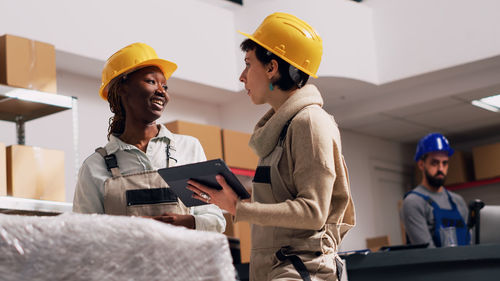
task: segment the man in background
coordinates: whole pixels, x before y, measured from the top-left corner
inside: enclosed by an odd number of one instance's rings
[[[419,169],[422,173],[421,183],[411,191],[406,194],[403,202],[402,215],[409,244],[423,244],[428,243],[430,247],[454,246],[459,245],[466,245],[470,244],[470,235],[467,227],[468,209],[467,205],[461,196],[453,192],[449,191],[443,186],[448,170],[449,157],[455,152],[450,146],[448,140],[442,135],[438,133],[431,133],[420,140],[416,148],[415,160]]]

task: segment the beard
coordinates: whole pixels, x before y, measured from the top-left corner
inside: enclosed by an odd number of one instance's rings
[[[430,174],[427,170],[424,170],[425,176],[430,186],[437,189],[443,185],[445,181],[446,177],[441,171],[438,171],[434,176]],[[441,178],[436,177],[439,175],[443,175],[443,177]]]

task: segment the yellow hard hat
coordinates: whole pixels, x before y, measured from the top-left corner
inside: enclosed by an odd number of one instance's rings
[[[320,65],[322,53],[322,40],[318,33],[308,24],[304,21],[290,14],[277,12],[267,16],[255,32],[251,35],[237,31],[266,49],[312,77],[317,78],[316,73]]]
[[[108,90],[108,86],[113,79],[123,74],[125,74],[142,67],[149,66],[156,66],[161,69],[166,79],[168,79],[177,68],[176,64],[167,60],[159,59],[154,49],[148,45],[143,43],[134,43],[121,49],[112,55],[107,61],[102,72],[102,81],[99,93],[103,99],[107,100]]]

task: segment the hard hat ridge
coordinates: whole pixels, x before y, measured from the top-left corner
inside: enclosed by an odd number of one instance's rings
[[[449,156],[453,155],[454,151],[449,144],[448,140],[442,134],[438,133],[430,133],[421,139],[417,145],[417,147],[414,159],[417,163],[425,154],[432,152],[446,152]]]

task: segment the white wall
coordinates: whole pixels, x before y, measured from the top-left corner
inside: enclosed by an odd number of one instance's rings
[[[242,68],[242,56],[237,47],[244,37],[236,33],[237,29],[252,33],[266,15],[278,11],[293,13],[308,22],[318,30],[324,42],[324,56],[319,71],[320,76],[332,76],[352,78],[376,84],[380,84],[497,55],[500,53],[500,23],[496,11],[500,10],[500,2],[495,0],[470,1],[466,0],[417,1],[409,0],[372,0],[359,3],[345,0],[309,0],[306,5],[301,0],[290,0],[246,1],[243,7],[218,0],[207,1],[199,0],[167,1],[153,0],[138,1],[128,0],[47,1],[27,0],[0,0],[0,10],[5,11],[0,18],[0,34],[9,33],[51,43],[60,50],[104,61],[116,50],[133,42],[142,41],[154,47],[160,56],[176,62],[179,66],[176,76],[183,79],[234,91],[242,89],[236,78]]]
[[[397,204],[408,187],[405,179],[398,178],[397,174],[391,171],[401,170],[400,178],[406,168],[407,163],[411,163],[413,147],[407,147],[401,144],[363,135],[345,130],[341,130],[343,152],[349,172],[351,184],[351,190],[356,211],[356,226],[347,235],[339,249],[343,251],[366,248],[366,238],[385,235],[389,235],[392,243],[401,244],[401,233],[399,227],[399,218],[397,210]],[[398,183],[394,184],[391,179],[395,179]]]
[[[378,66],[379,84],[458,65],[495,56],[500,54],[500,19],[497,14],[500,9],[500,1],[492,0],[478,0],[474,1],[464,0],[422,0],[418,1],[410,0],[369,0],[362,3],[373,10],[373,25],[375,37],[376,54]]]
[[[176,77],[208,85],[236,91],[242,88],[236,79],[243,64],[241,53],[237,47],[244,37],[237,33],[237,29],[252,33],[267,14],[276,11],[281,11],[293,13],[311,23],[320,33],[324,42],[324,55],[319,75],[332,76],[350,77],[376,83],[376,66],[373,37],[371,9],[351,1],[312,0],[305,5],[299,0],[246,1],[244,8],[237,6],[230,9],[212,1],[194,0],[172,1],[146,0],[139,2],[131,0],[106,0],[68,1],[48,0],[44,1],[30,0],[20,0],[16,1],[0,0],[0,10],[5,11],[0,18],[0,34],[9,33],[54,44],[60,50],[104,61],[114,52],[125,45],[139,41],[149,44],[154,47],[160,56],[175,62],[179,65]]]
[[[247,33],[252,34],[266,16],[274,12],[281,12],[290,13],[304,20],[316,29],[323,41],[323,52],[322,61],[318,72],[318,76],[332,76],[347,77],[375,83],[377,82],[377,70],[372,22],[372,9],[352,1],[336,0],[310,0],[306,2],[299,0],[282,0],[252,1],[244,1],[244,9],[237,11],[235,17],[237,29]],[[237,36],[237,45],[246,38],[241,35]],[[244,63],[239,63],[240,70]],[[243,62],[243,55],[239,59]]]
[[[145,0],[140,2],[131,0],[96,0],[74,1],[47,0],[43,1],[31,0],[0,0],[0,34],[8,33],[54,44],[56,49],[104,61],[117,50],[133,42],[144,42],[154,47],[159,56],[177,63],[179,67],[175,75],[180,78],[236,91],[239,85],[235,79],[236,71],[234,45],[236,35],[232,11],[200,0],[165,1],[159,0]]]
[[[267,14],[278,11],[291,13],[307,21],[317,30],[323,39],[324,53],[318,75],[325,77],[331,76],[352,78],[376,84],[381,84],[425,73],[495,56],[500,54],[500,21],[496,13],[500,8],[500,2],[495,0],[470,1],[466,0],[417,1],[411,0],[373,0],[360,2],[335,0],[311,0],[305,5],[301,0],[270,0],[266,1],[245,1],[245,8],[236,12],[236,27],[251,34]]]
[[[232,102],[221,105],[221,122],[219,126],[223,128],[248,133],[252,133],[255,125],[260,119],[271,107],[267,105],[254,105],[250,99],[244,91],[239,94],[243,97]]]

